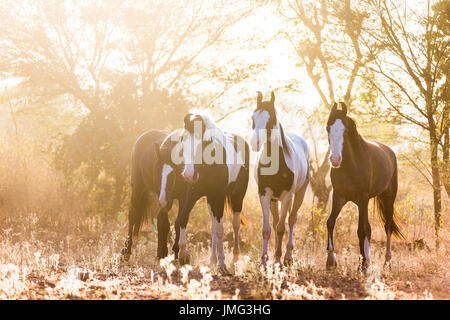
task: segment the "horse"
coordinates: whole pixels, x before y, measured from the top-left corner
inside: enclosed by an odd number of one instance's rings
[[[331,181],[333,189],[331,213],[327,221],[328,239],[327,249],[329,253],[325,267],[329,270],[337,267],[336,257],[334,252],[333,233],[335,222],[342,208],[348,201],[352,201],[358,206],[359,212],[358,228],[357,232],[359,239],[360,254],[362,258],[361,270],[365,273],[370,265],[370,249],[371,229],[368,218],[368,203],[371,198],[375,198],[379,214],[384,224],[387,238],[386,247],[385,264],[389,264],[392,256],[391,249],[391,234],[399,238],[404,238],[395,219],[394,206],[398,186],[397,167],[397,160],[394,151],[386,145],[376,141],[367,141],[358,133],[355,121],[347,116],[347,105],[341,101],[338,106],[336,102],[331,109],[327,123],[328,138],[331,151],[329,160],[332,166],[330,173]]]
[[[309,152],[307,144],[300,136],[290,133],[286,133],[278,119],[274,103],[275,95],[271,92],[271,101],[262,101],[262,93],[258,91],[257,104],[252,116],[252,126],[253,132],[251,140],[252,150],[258,152],[256,162],[254,174],[257,183],[260,202],[263,214],[263,226],[262,230],[263,240],[263,251],[260,265],[266,265],[268,260],[268,245],[271,233],[270,221],[270,211],[273,218],[272,224],[276,237],[275,263],[281,263],[282,243],[285,230],[285,221],[289,208],[289,234],[284,261],[285,266],[291,264],[294,245],[294,229],[297,218],[297,213],[303,201],[310,178],[309,169]],[[279,202],[281,202],[281,206],[279,210]]]
[[[132,150],[131,175],[131,186],[132,190],[131,199],[128,216],[128,236],[122,249],[121,254],[124,260],[128,261],[131,254],[132,242],[132,237],[138,235],[143,222],[146,218],[150,208],[151,194],[158,195],[160,191],[160,168],[154,146],[162,143],[167,136],[167,132],[155,130],[149,130],[137,138]],[[157,215],[158,226],[164,226],[168,233],[169,228],[167,215],[170,208],[162,208]],[[160,243],[158,240],[158,247],[157,256],[160,258],[167,255],[167,248],[160,247]]]
[[[175,222],[176,237],[174,246],[174,250],[178,257],[181,265],[189,262],[189,254],[186,248],[187,243],[186,230],[190,212],[195,204],[201,197],[206,196],[208,209],[211,220],[211,248],[210,265],[212,269],[218,262],[219,272],[224,275],[229,274],[225,262],[223,243],[224,230],[223,225],[224,206],[231,207],[233,213],[232,224],[234,233],[233,264],[238,261],[240,251],[239,244],[239,233],[241,222],[241,214],[244,198],[247,190],[249,177],[249,146],[241,136],[221,131],[206,112],[198,110],[192,110],[184,117],[184,127],[182,135],[182,169],[181,174],[188,184],[186,195],[182,208]]]

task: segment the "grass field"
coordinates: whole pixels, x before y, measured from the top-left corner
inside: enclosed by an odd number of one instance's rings
[[[180,267],[172,255],[161,261],[156,261],[156,227],[147,225],[136,241],[129,262],[123,262],[119,254],[126,236],[126,214],[122,213],[115,222],[105,222],[98,217],[86,218],[73,225],[54,225],[46,220],[47,226],[36,216],[31,215],[26,219],[3,218],[3,225],[10,226],[0,231],[0,299],[7,299],[446,299],[450,298],[449,234],[447,229],[442,230],[442,241],[438,250],[434,247],[432,219],[427,211],[415,207],[414,202],[405,200],[397,203],[397,209],[407,235],[407,240],[393,240],[393,258],[391,268],[384,268],[385,237],[383,229],[371,211],[371,220],[373,232],[371,247],[372,265],[367,275],[363,275],[358,272],[359,261],[356,228],[357,211],[355,206],[347,205],[337,221],[335,241],[337,250],[338,270],[331,272],[325,271],[326,251],[325,223],[326,215],[315,212],[314,234],[310,208],[302,208],[297,223],[293,266],[287,267],[269,264],[265,270],[259,267],[261,247],[261,219],[255,196],[249,196],[245,210],[246,224],[242,229],[241,257],[236,265],[231,266],[231,219],[226,219],[226,261],[233,276],[222,276],[208,267],[209,257],[209,224],[199,223],[204,219],[209,222],[203,201],[194,210],[188,231],[189,248],[192,265]],[[270,246],[271,256],[275,239],[272,235]]]

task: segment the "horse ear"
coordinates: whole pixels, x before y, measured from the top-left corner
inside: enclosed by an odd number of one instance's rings
[[[191,116],[191,113],[187,113],[185,117],[184,118],[184,125],[186,129],[189,125]]]
[[[273,106],[275,101],[275,96],[273,90],[271,93],[271,100],[270,101]]]
[[[262,103],[262,93],[259,91],[257,91],[257,109],[261,107]]]
[[[337,108],[337,104],[335,101],[331,109],[331,112],[335,111]]]
[[[344,102],[340,102],[340,105],[345,116],[347,113],[347,107],[345,103]]]
[[[160,146],[159,144],[155,142],[154,145],[154,149],[156,156],[157,160],[159,161],[161,160],[160,153]]]

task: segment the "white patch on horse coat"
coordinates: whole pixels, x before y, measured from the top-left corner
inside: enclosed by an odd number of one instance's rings
[[[166,164],[164,164],[162,169],[161,180],[161,186],[159,200],[161,206],[165,207],[165,205],[167,205],[166,193],[167,181],[168,175],[174,170],[170,165]]]
[[[184,169],[183,174],[186,178],[190,179],[194,179],[194,164],[201,164],[201,154],[199,160],[198,156],[200,155],[196,155],[196,151],[198,150],[201,143],[201,140],[195,137],[195,135],[190,133],[185,129],[182,134],[183,134],[183,147]],[[198,126],[195,123],[194,128]]]
[[[187,243],[186,232],[186,228],[180,228],[180,233],[179,246],[184,249]]]
[[[253,114],[254,126],[253,133],[251,139],[251,144],[252,150],[257,152],[258,150],[265,141],[266,140],[264,136],[266,133],[266,125],[270,118],[270,115],[268,111],[264,110],[258,110]]]
[[[262,229],[263,237],[263,256],[266,256],[268,253],[268,248],[271,231],[270,222],[270,201],[272,197],[273,191],[268,188],[266,188],[265,193],[264,195],[260,195],[260,202],[262,207],[263,213],[263,231]]]
[[[290,133],[284,132],[285,139],[287,148],[289,149],[289,155],[287,150],[283,149],[283,152],[287,167],[293,172],[294,176],[293,183],[291,189],[286,191],[291,193],[295,193],[300,190],[307,181],[309,165],[309,152],[307,144],[300,136]],[[273,132],[279,132],[278,137],[271,137],[274,139],[278,139],[279,146],[282,146],[281,137],[280,125],[278,122],[274,127]],[[259,164],[260,158],[265,152],[266,144],[265,148],[261,148],[256,157],[256,164]],[[258,165],[254,165],[254,176],[257,184],[258,182]]]
[[[330,126],[329,137],[330,146],[331,152],[331,157],[335,156],[339,156],[342,160],[342,152],[344,139],[343,135],[346,128],[340,119],[336,119],[333,125]]]
[[[364,244],[364,249],[365,257],[366,261],[370,261],[370,250],[369,241],[367,237],[365,237]]]
[[[240,170],[245,164],[244,158],[245,144],[243,145],[236,151],[234,147],[233,137],[231,134],[225,133],[219,128],[215,124],[207,113],[201,110],[191,110],[192,115],[191,120],[196,116],[200,116],[202,118],[205,125],[205,131],[203,136],[203,140],[208,140],[213,139],[215,142],[224,147],[226,154],[226,162],[228,169],[228,184],[236,180]],[[199,148],[201,141],[193,136],[195,134],[189,134],[185,129],[186,137],[186,143],[191,149],[186,152],[183,152],[185,159],[185,176],[193,178],[194,172],[194,163],[203,162],[203,154],[196,154],[199,150],[204,151]]]
[[[328,246],[328,250],[330,251],[334,251],[334,248],[330,237],[329,235]]]

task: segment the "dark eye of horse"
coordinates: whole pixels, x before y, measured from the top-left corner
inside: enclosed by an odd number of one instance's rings
[[[253,117],[252,118],[252,129],[256,128],[255,127],[255,123]]]

